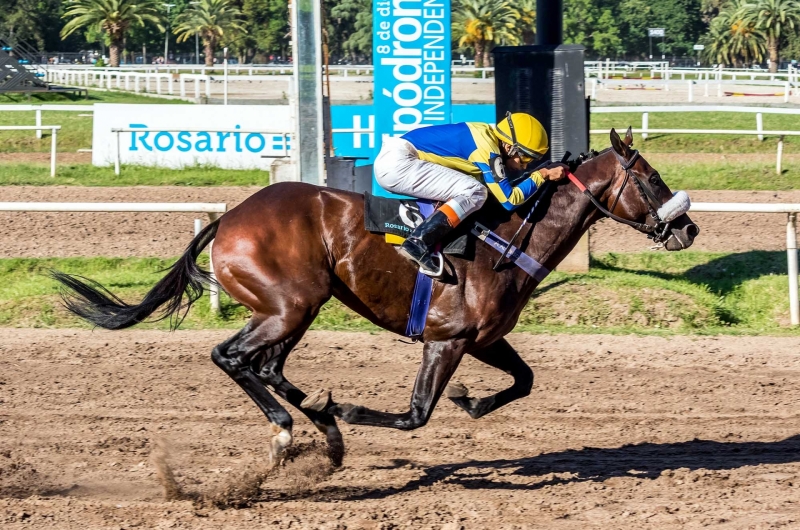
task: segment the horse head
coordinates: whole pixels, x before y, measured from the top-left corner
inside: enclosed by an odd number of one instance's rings
[[[600,192],[593,201],[599,210],[616,221],[627,224],[648,235],[671,252],[689,248],[700,231],[686,213],[690,205],[688,195],[682,191],[673,193],[653,167],[632,147],[633,141],[632,131],[629,126],[623,140],[613,128],[610,133],[611,147],[595,159],[606,170],[592,171],[593,177],[586,185]],[[605,189],[597,189],[605,183]]]

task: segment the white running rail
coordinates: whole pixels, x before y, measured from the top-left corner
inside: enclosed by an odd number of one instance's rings
[[[146,212],[177,213],[207,213],[211,223],[227,211],[227,205],[223,203],[67,203],[45,202],[0,202],[0,211],[19,212]],[[211,313],[218,313],[220,308],[219,289],[212,283],[209,287]],[[212,279],[214,279],[213,266],[211,259],[213,241],[208,245],[209,261]],[[200,219],[195,219],[194,224],[195,233],[199,232]]]
[[[34,126],[0,126],[0,131],[21,130],[33,130],[39,132],[43,130],[51,130],[50,172],[50,176],[55,178],[56,170],[56,155],[57,135],[57,131],[60,130],[61,126],[47,126],[38,125]]]
[[[798,281],[798,256],[796,230],[797,226],[797,216],[800,211],[800,203],[712,203],[696,202],[691,205],[690,212],[729,212],[752,213],[787,213],[786,239],[789,291],[790,320],[792,326],[800,326],[800,297]]]

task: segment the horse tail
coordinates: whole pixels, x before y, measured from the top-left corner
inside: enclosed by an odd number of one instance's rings
[[[96,281],[84,277],[66,274],[58,271],[51,271],[50,276],[61,284],[61,298],[69,311],[99,327],[111,330],[124,329],[138,324],[155,312],[159,307],[164,306],[155,321],[170,318],[171,329],[176,329],[183,320],[192,304],[203,295],[204,284],[214,282],[210,272],[200,269],[195,262],[202,250],[214,239],[218,229],[218,220],[205,227],[191,242],[181,257],[168,269],[168,273],[151,289],[140,303],[136,305],[127,304]]]

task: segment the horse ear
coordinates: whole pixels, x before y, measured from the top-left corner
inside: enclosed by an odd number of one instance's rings
[[[614,128],[612,128],[610,134],[610,138],[612,147],[617,154],[625,159],[628,159],[629,150],[627,145],[623,141],[618,134]]]
[[[632,146],[633,142],[632,128],[633,127],[629,126],[626,132],[626,134],[624,140],[625,145],[630,146],[628,147]]]

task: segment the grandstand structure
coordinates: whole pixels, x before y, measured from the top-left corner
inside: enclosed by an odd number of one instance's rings
[[[39,53],[36,49],[24,42],[0,35],[0,94],[7,93],[72,93],[78,95],[82,94],[86,95],[87,91],[83,88],[54,85],[46,82],[46,64],[41,64],[38,59]]]

